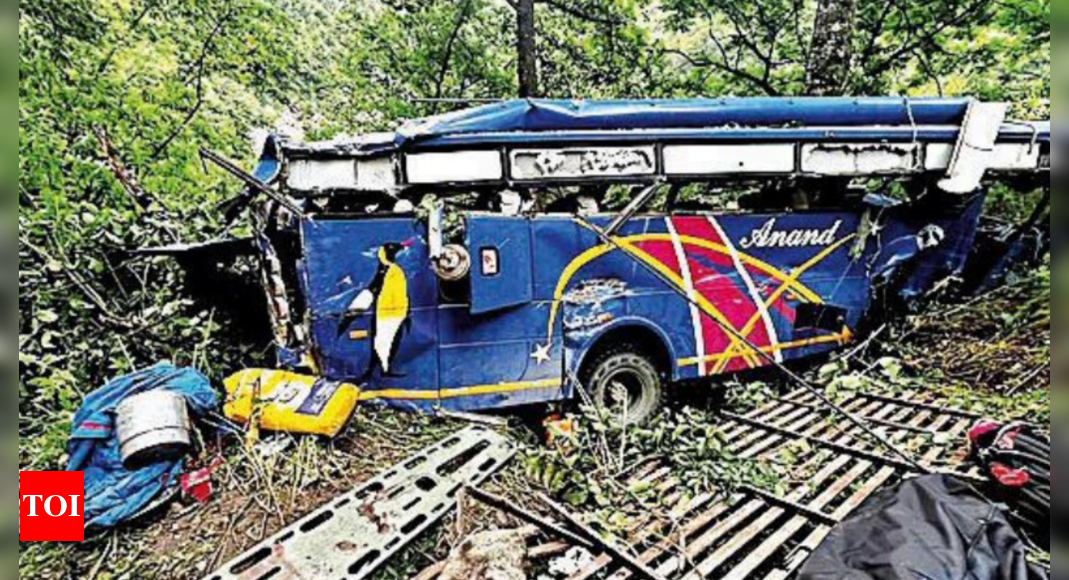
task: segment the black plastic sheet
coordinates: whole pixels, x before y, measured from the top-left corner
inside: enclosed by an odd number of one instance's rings
[[[808,561],[799,578],[806,580],[1047,580],[1050,574],[1028,563],[1026,546],[1011,525],[1000,507],[986,500],[968,484],[950,477],[930,476],[909,481],[872,499],[848,520],[840,525]]]

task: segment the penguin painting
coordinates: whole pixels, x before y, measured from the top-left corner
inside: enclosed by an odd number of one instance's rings
[[[403,244],[389,243],[378,249],[379,268],[373,281],[352,302],[339,326],[339,336],[345,333],[350,326],[360,315],[373,310],[369,335],[373,349],[370,366],[363,380],[369,379],[377,367],[381,370],[382,376],[394,378],[403,376],[391,373],[391,365],[403,338],[410,328],[410,304],[407,279],[404,271],[397,263],[398,256],[412,245],[408,242]]]

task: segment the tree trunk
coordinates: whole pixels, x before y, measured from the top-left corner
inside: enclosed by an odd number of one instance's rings
[[[519,92],[521,98],[534,98],[539,96],[537,49],[537,32],[535,16],[535,0],[518,0],[516,5],[517,19],[517,38],[518,60]]]
[[[857,0],[819,0],[813,35],[810,62],[808,68],[808,93],[819,96],[840,96],[846,89],[851,69]]]

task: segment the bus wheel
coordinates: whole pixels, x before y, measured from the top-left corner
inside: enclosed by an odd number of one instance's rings
[[[609,350],[596,358],[590,366],[584,384],[599,408],[607,410],[628,425],[640,425],[648,423],[663,409],[666,397],[665,384],[654,363],[632,346],[623,346]]]

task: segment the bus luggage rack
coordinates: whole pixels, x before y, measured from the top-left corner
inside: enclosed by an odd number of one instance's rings
[[[791,579],[833,528],[875,494],[914,472],[912,468],[863,436],[858,429],[825,410],[813,396],[798,391],[744,416],[725,414],[725,431],[733,451],[743,458],[759,459],[774,458],[788,448],[796,452],[800,442],[807,451],[798,461],[798,471],[806,473],[781,496],[748,487],[729,497],[708,494],[692,497],[661,465],[651,464],[642,469],[635,482],[643,482],[662,490],[672,511],[667,518],[648,516],[636,522],[631,529],[632,550],[639,560],[667,579],[780,580]],[[913,455],[927,468],[971,479],[980,477],[965,464],[963,441],[976,416],[959,410],[941,408],[919,395],[891,398],[858,394],[843,407]],[[592,565],[572,576],[570,580],[602,578],[626,580],[633,576],[607,556],[600,556]]]

